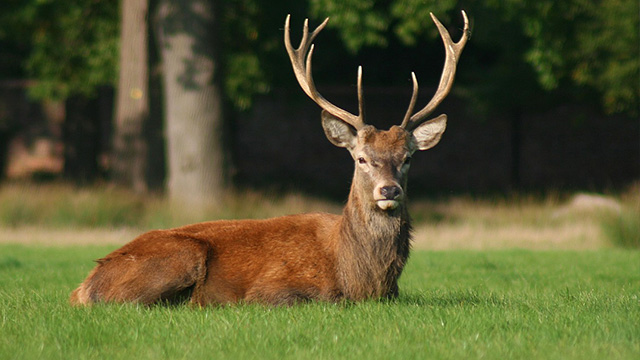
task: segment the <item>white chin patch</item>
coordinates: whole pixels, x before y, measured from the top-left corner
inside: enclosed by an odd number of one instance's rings
[[[377,205],[380,209],[385,210],[392,210],[398,207],[399,203],[398,201],[394,200],[378,200],[377,203]]]

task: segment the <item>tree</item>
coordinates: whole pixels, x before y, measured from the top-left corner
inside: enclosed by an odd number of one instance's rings
[[[602,1],[578,0],[559,1],[549,0],[530,1],[520,0],[459,1],[455,0],[398,0],[386,1],[364,0],[310,0],[312,13],[319,19],[329,16],[333,19],[328,25],[337,29],[347,48],[354,52],[373,47],[385,47],[398,40],[406,46],[428,41],[437,36],[433,26],[424,26],[431,23],[429,12],[435,12],[444,23],[455,25],[460,9],[465,9],[472,19],[473,35],[463,60],[468,66],[461,66],[457,87],[485,114],[498,112],[509,115],[511,125],[511,168],[512,186],[520,186],[522,119],[524,113],[539,110],[552,103],[567,99],[587,101],[595,94],[605,112],[637,115],[640,104],[640,32],[639,3],[635,0],[606,0]]]
[[[408,70],[416,70],[422,85],[437,83],[435,70],[442,64],[437,52],[441,45],[428,13],[433,12],[455,33],[460,9],[465,8],[471,19],[474,34],[465,52],[454,91],[468,97],[485,115],[499,111],[511,115],[513,132],[514,183],[518,177],[518,141],[521,115],[565,99],[600,102],[604,111],[637,115],[640,102],[640,64],[639,3],[635,0],[569,0],[560,2],[552,0],[465,0],[315,0],[301,1],[287,0],[185,1],[158,0],[155,29],[159,31],[160,53],[165,69],[166,125],[170,193],[179,194],[172,187],[180,183],[189,188],[195,188],[190,181],[179,181],[174,172],[203,165],[207,167],[204,187],[221,189],[223,183],[224,163],[222,103],[226,101],[241,110],[250,107],[253,97],[275,87],[294,86],[282,44],[281,26],[286,13],[293,12],[292,21],[300,21],[310,12],[318,21],[329,15],[332,19],[320,42],[329,41],[333,47],[332,52],[317,52],[314,72],[325,82],[341,83],[346,76],[351,80],[359,58],[367,58],[365,77],[367,85],[407,85]],[[93,101],[98,91],[114,84],[118,78],[119,20],[119,2],[104,0],[7,0],[0,3],[0,76],[24,76],[34,80],[32,95],[41,98]],[[82,128],[93,121],[93,103],[72,107],[88,112],[67,117],[71,145],[77,140],[78,149],[99,143],[97,124]],[[145,108],[125,106],[118,111],[114,143],[127,144],[124,127],[125,108],[139,115],[131,116],[139,130]],[[128,156],[145,147],[133,144],[115,158],[131,164],[138,162]],[[123,105],[139,92],[121,86]],[[323,63],[334,64],[337,57],[344,66],[323,68]],[[120,165],[114,163],[114,177],[119,178]],[[137,85],[144,97],[148,90],[145,86]],[[183,148],[182,161],[173,154]],[[143,166],[133,166],[126,171],[143,170]],[[123,81],[133,79],[122,70]],[[95,154],[83,157],[95,163]],[[225,112],[227,123],[234,112]],[[189,116],[187,108],[201,115]],[[337,45],[336,36],[342,39],[343,47]],[[79,153],[70,146],[69,156]],[[123,8],[135,1],[123,0]],[[128,51],[123,43],[123,59]]]
[[[107,0],[73,0],[61,2],[30,0],[17,3],[7,17],[15,16],[9,36],[14,35],[26,38],[30,49],[23,65],[27,76],[37,81],[31,89],[32,95],[36,98],[63,100],[73,95],[81,95],[87,97],[95,97],[100,86],[114,84],[117,78],[118,43],[119,39],[118,3]]]
[[[108,95],[104,88],[115,83],[118,51],[118,2],[106,0],[71,0],[62,2],[35,0],[11,0],[0,3],[0,42],[7,44],[20,55],[19,68],[7,72],[34,80],[29,88],[30,93],[34,98],[64,101],[68,104],[63,128],[65,145],[65,177],[80,182],[90,181],[99,174],[98,155],[102,148],[101,115],[97,109],[106,109],[97,98],[99,91]],[[111,114],[111,109],[107,109],[107,114]]]
[[[535,90],[536,85],[547,93],[572,87],[571,91],[596,91],[605,111],[637,114],[640,96],[640,63],[638,59],[640,52],[640,16],[640,3],[635,0],[569,0],[565,1],[545,0],[534,1],[518,0],[459,1],[455,0],[400,0],[386,1],[364,0],[310,0],[312,13],[318,18],[333,17],[329,25],[337,29],[348,48],[354,52],[368,46],[388,46],[393,35],[408,47],[436,35],[431,26],[424,26],[431,22],[429,13],[434,12],[446,23],[462,9],[466,9],[475,25],[473,42],[480,52],[493,51],[495,55],[488,73],[511,73],[504,77],[490,76],[496,88],[505,88],[503,81],[511,84],[514,74],[518,79],[520,71],[531,72],[537,84],[524,83],[520,88],[526,91]],[[532,99],[528,94],[521,99],[528,102]],[[487,68],[478,70],[487,74]]]
[[[36,98],[68,101],[68,118],[65,124],[68,172],[93,176],[98,170],[96,160],[102,135],[107,129],[96,122],[97,118],[92,112],[95,108],[95,97],[100,89],[116,84],[120,70],[120,83],[113,126],[111,165],[112,177],[115,181],[140,190],[145,188],[143,159],[146,146],[140,137],[149,109],[145,77],[147,77],[144,36],[146,29],[143,24],[146,1],[123,1],[121,11],[118,2],[98,0],[73,0],[62,2],[34,0],[7,0],[0,5],[0,45],[12,51],[1,51],[0,75],[19,73],[36,81],[30,93]],[[200,65],[185,70],[177,82],[169,78],[167,93],[174,91],[170,82],[183,85],[194,100],[198,98],[197,92],[216,98],[214,107],[218,112],[221,97],[219,88],[224,89],[225,98],[238,109],[249,108],[253,95],[268,92],[270,81],[279,76],[265,72],[265,54],[280,54],[281,34],[278,29],[283,18],[276,6],[262,6],[258,0],[240,0],[223,4],[218,11],[225,13],[219,26],[219,46],[224,48],[223,54],[214,60],[208,60],[213,38],[212,19],[206,19],[189,7],[194,3],[182,5],[177,2],[160,2],[161,7],[173,4],[179,11],[175,14],[168,13],[157,18],[167,20],[164,24],[164,45],[170,44],[179,32],[192,33],[196,49],[192,49],[199,59],[188,60],[189,65]],[[215,64],[217,74],[223,66],[225,76],[217,76],[214,86],[191,86],[204,81],[195,77],[193,69],[202,70],[207,60]],[[161,57],[168,60],[168,69],[172,68],[171,56],[165,56],[177,47],[161,46]],[[307,6],[291,0],[280,0],[281,8],[299,8]],[[209,164],[214,167],[205,178],[222,177],[223,168]],[[206,131],[193,131],[199,135],[214,134],[215,126],[210,126]],[[210,118],[211,106],[204,106],[206,113],[198,115],[201,119]],[[208,151],[197,156],[207,160],[211,146],[201,145]],[[216,134],[206,142],[212,142],[222,134]],[[122,52],[120,69],[118,63],[120,47]],[[118,33],[120,21],[123,25],[122,32]],[[80,159],[91,162],[82,166]],[[201,24],[187,24],[194,19]],[[168,187],[176,182],[169,180]],[[167,109],[177,109],[172,104]],[[165,114],[153,114],[158,118]],[[287,62],[273,61],[282,65]],[[209,3],[201,1],[207,8]],[[136,10],[132,6],[143,6]],[[128,25],[138,26],[135,30]]]
[[[189,205],[203,205],[219,197],[224,187],[222,136],[222,99],[217,76],[218,67],[215,36],[216,14],[211,2],[204,0],[181,1],[177,0],[161,0],[158,4],[155,23],[163,66],[163,72],[165,99],[165,128],[167,144],[168,196],[172,201]]]
[[[147,149],[147,145],[144,138],[143,129],[149,113],[148,77],[148,49],[147,26],[148,4],[147,0],[123,0],[121,5],[122,23],[121,27],[120,48],[119,79],[117,87],[116,108],[112,141],[113,147],[111,156],[112,162],[112,179],[117,182],[133,189],[140,193],[147,191],[147,183],[145,177]]]

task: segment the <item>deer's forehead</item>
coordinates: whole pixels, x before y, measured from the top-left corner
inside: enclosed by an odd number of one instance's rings
[[[375,154],[391,156],[404,156],[407,152],[411,152],[412,147],[411,134],[397,126],[395,126],[388,130],[378,130],[371,126],[367,126],[358,133],[359,143],[363,150],[371,154]]]

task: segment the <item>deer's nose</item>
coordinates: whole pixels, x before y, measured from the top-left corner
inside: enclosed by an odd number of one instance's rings
[[[398,186],[393,185],[395,186],[384,186],[380,188],[380,195],[384,197],[387,200],[394,200],[398,198],[402,193],[402,189]]]

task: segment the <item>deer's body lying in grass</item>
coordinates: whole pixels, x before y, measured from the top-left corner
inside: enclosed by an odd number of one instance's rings
[[[352,114],[331,104],[317,92],[311,75],[312,41],[326,24],[327,20],[310,34],[306,21],[300,48],[291,47],[288,16],[285,25],[285,42],[298,82],[307,95],[322,107],[322,123],[326,136],[334,145],[348,149],[356,163],[350,194],[342,215],[320,214],[304,214],[261,220],[212,221],[166,230],[150,231],[102,258],[87,278],[71,295],[70,303],[86,305],[99,302],[136,302],[148,304],[164,301],[188,301],[198,305],[235,303],[241,301],[274,304],[289,304],[306,300],[337,301],[344,299],[356,301],[369,298],[394,297],[398,295],[398,281],[409,255],[411,225],[407,209],[405,192],[410,159],[415,151],[429,149],[438,143],[446,125],[445,114],[426,122],[426,118],[451,90],[458,58],[468,38],[468,20],[463,11],[465,23],[464,33],[459,43],[454,43],[441,23],[432,15],[445,44],[446,59],[438,90],[426,107],[413,115],[418,87],[416,77],[412,74],[414,89],[409,108],[401,125],[382,131],[364,123],[361,78],[361,67],[358,72],[359,115]]]

